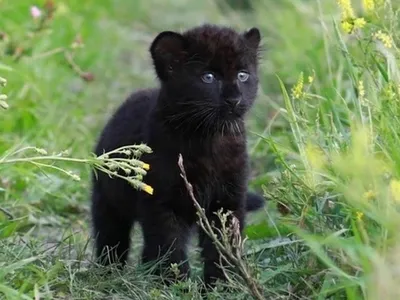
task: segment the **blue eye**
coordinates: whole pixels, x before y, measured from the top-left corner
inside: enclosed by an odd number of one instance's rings
[[[215,78],[213,74],[211,73],[206,73],[202,75],[201,78],[203,82],[207,83],[211,83],[213,82]]]
[[[248,80],[249,76],[249,74],[245,72],[239,72],[237,76],[238,80],[242,82],[244,82]]]

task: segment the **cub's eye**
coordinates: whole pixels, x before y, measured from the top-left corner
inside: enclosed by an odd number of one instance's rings
[[[239,72],[237,76],[239,80],[239,81],[244,82],[248,80],[249,76],[249,74],[245,72]]]
[[[215,78],[213,74],[211,73],[206,73],[202,75],[201,78],[203,82],[207,83],[211,83],[213,82]]]

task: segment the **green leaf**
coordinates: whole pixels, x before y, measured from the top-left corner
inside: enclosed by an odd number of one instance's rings
[[[32,297],[22,294],[16,290],[12,288],[2,284],[0,284],[0,294],[1,294],[5,295],[6,299],[23,299],[32,300]]]
[[[14,263],[4,266],[0,269],[0,279],[4,278],[7,274],[16,270],[26,265],[35,261],[40,257],[37,256],[33,256],[35,257],[32,257],[20,260]]]

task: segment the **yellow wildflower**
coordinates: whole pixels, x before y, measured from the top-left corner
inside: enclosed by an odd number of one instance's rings
[[[374,191],[370,190],[366,192],[363,195],[363,199],[368,200],[370,200],[376,197],[376,195]]]
[[[353,19],[348,19],[342,20],[341,25],[344,32],[349,34],[355,29],[359,29],[363,28],[366,24],[366,22],[364,18],[357,18]]]
[[[354,13],[352,5],[350,0],[337,0],[337,1],[342,13],[342,19],[353,19],[354,17]]]
[[[350,0],[337,0],[337,2],[341,10],[341,26],[344,32],[349,34],[355,29],[359,29],[363,28],[366,24],[366,22],[364,18],[356,18],[354,12],[352,5]],[[373,0],[365,0],[366,2],[370,2],[372,1],[372,4],[375,4]],[[368,7],[372,7],[370,3],[368,3]]]
[[[365,10],[367,12],[372,12],[375,8],[375,1],[373,0],[363,0],[364,11]]]
[[[354,21],[354,28],[359,28],[359,29],[363,28],[366,24],[366,22],[364,18],[356,18]]]
[[[292,91],[292,95],[294,99],[298,99],[302,97],[303,95],[304,81],[303,76],[303,72],[301,72],[297,82],[295,86],[293,87]]]
[[[152,187],[146,184],[145,184],[143,188],[143,190],[147,193],[151,195],[153,195],[153,191],[154,191]]]
[[[359,222],[361,220],[364,215],[364,213],[360,212],[356,212],[356,218]]]
[[[383,96],[387,98],[387,100],[392,100],[396,97],[396,93],[394,84],[393,82],[389,82],[384,86],[382,91]]]
[[[358,97],[361,105],[366,105],[365,96],[365,91],[364,84],[362,80],[361,79],[358,83],[358,88],[357,86],[358,92]]]
[[[385,47],[390,48],[393,46],[393,42],[391,37],[388,34],[384,33],[380,30],[372,35],[374,36],[374,37],[382,42],[385,46]]]
[[[360,98],[364,98],[365,94],[365,92],[364,85],[362,80],[360,80],[358,84],[358,91]]]
[[[342,21],[341,24],[342,28],[345,33],[351,33],[353,29],[353,24],[349,23],[351,22],[346,21]]]
[[[308,83],[310,84],[314,81],[314,77],[312,76],[308,76]]]
[[[391,180],[390,185],[390,189],[393,199],[398,202],[400,201],[400,181],[398,180]]]
[[[146,170],[149,170],[150,169],[150,165],[146,163],[143,163],[142,168]]]

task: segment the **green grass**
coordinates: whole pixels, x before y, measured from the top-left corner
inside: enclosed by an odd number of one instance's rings
[[[400,295],[398,269],[400,265],[399,247],[400,153],[400,109],[399,36],[399,0],[381,0],[371,13],[364,12],[359,0],[352,0],[356,16],[365,18],[367,25],[349,35],[342,30],[340,9],[335,0],[285,0],[251,1],[254,9],[248,9],[247,1],[239,1],[235,9],[222,1],[107,0],[57,1],[53,20],[34,34],[39,25],[29,14],[32,1],[0,1],[0,37],[0,77],[7,78],[7,84],[0,92],[7,95],[8,110],[0,110],[0,299],[200,299],[201,273],[198,251],[191,251],[193,274],[191,279],[168,288],[161,285],[137,264],[141,246],[140,231],[135,235],[131,262],[127,269],[108,278],[92,265],[92,243],[90,239],[89,201],[90,165],[71,161],[53,161],[58,170],[31,163],[4,164],[2,160],[7,153],[30,146],[40,148],[28,150],[15,157],[44,155],[41,149],[55,155],[67,150],[72,159],[88,159],[100,130],[113,111],[132,90],[157,84],[148,53],[149,44],[158,32],[168,29],[180,30],[206,21],[233,26],[241,30],[254,26],[261,28],[265,48],[261,69],[261,86],[256,106],[249,117],[249,145],[253,168],[252,188],[263,191],[269,200],[266,209],[250,215],[247,226],[246,261],[254,270],[254,278],[263,288],[265,299],[398,299]],[[210,299],[249,299],[249,292],[239,278],[225,293],[218,290],[210,294]],[[388,48],[372,35],[380,30],[391,37],[393,46]],[[74,50],[69,48],[79,35],[85,46]],[[73,69],[64,54],[72,54],[74,64],[82,74]],[[67,170],[80,177],[79,182],[61,170]],[[300,98],[293,97],[292,89],[295,85]],[[93,75],[93,81],[83,80],[89,74]],[[303,73],[303,88],[297,83]],[[43,0],[36,4],[42,9]]]

